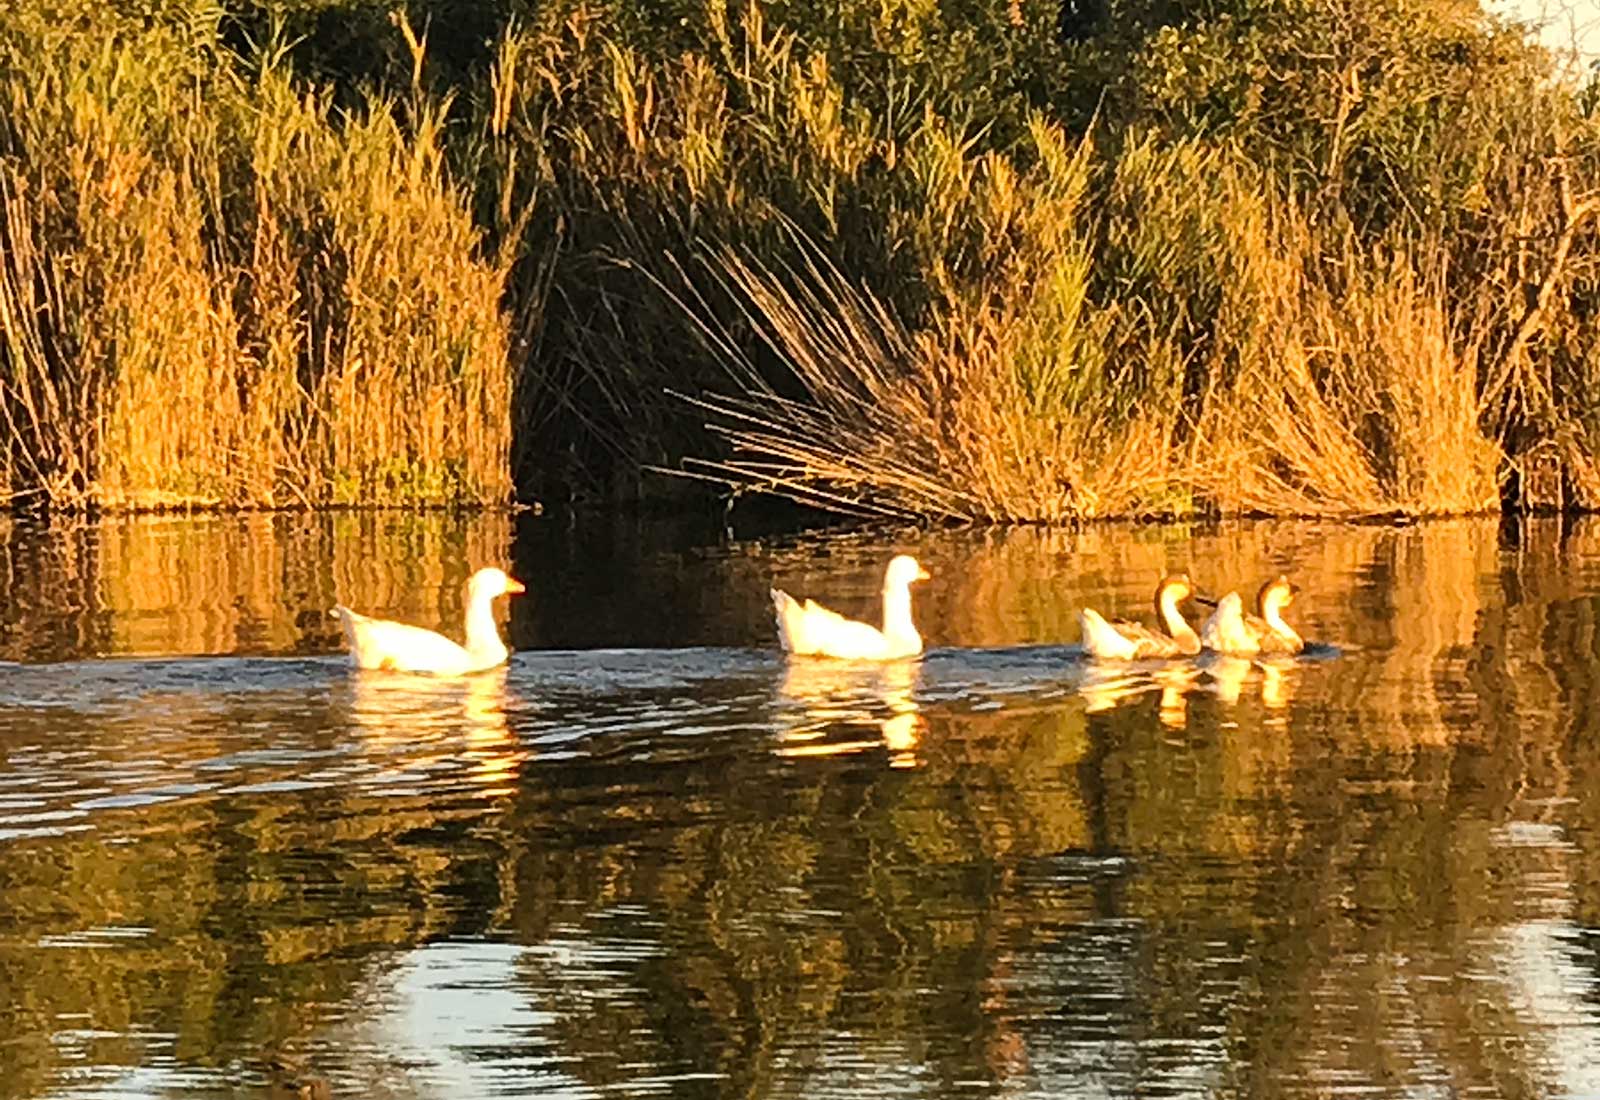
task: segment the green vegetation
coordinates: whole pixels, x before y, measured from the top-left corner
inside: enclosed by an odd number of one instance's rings
[[[1217,0],[1204,4],[1114,0],[1098,7],[1051,0],[735,0],[583,0],[375,3],[370,0],[124,0],[102,17],[64,16],[47,0],[0,15],[0,184],[4,190],[0,347],[11,491],[61,504],[478,501],[633,493],[642,469],[664,467],[857,512],[999,521],[1187,511],[1456,512],[1514,505],[1600,506],[1600,146],[1600,85],[1558,78],[1552,60],[1467,0]]]

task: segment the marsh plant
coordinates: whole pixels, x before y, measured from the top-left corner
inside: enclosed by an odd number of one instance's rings
[[[133,507],[491,501],[508,498],[509,376],[503,266],[485,254],[466,196],[445,167],[442,103],[401,104],[375,93],[350,111],[335,111],[327,93],[293,78],[282,49],[269,43],[242,59],[222,47],[219,14],[148,22],[114,17],[65,35],[16,15],[0,18],[0,112],[0,317],[3,436],[0,464],[14,496],[65,506]]]
[[[195,0],[149,0],[110,33],[18,14],[0,19],[12,57],[6,79],[4,361],[11,486],[58,502],[472,500],[630,495],[695,482],[781,494],[841,512],[979,521],[1058,521],[1119,514],[1465,512],[1506,506],[1599,506],[1600,130],[1596,91],[1471,0],[1229,0],[1200,9],[1146,1],[981,0],[967,5],[781,0],[487,2],[465,17],[441,0],[415,0],[392,12],[361,0],[199,9]]]
[[[1284,6],[1238,2],[1205,19],[1136,4],[1113,5],[1100,33],[1070,40],[1050,5],[996,5],[988,34],[970,34],[931,10],[853,8],[836,35],[805,24],[802,4],[706,8],[704,48],[675,53],[625,41],[589,7],[517,39],[527,92],[514,109],[528,147],[540,148],[565,220],[544,344],[576,383],[616,403],[618,425],[639,393],[671,390],[690,396],[712,438],[678,442],[652,431],[631,457],[849,512],[1042,522],[1112,514],[1193,512],[1418,513],[1594,503],[1595,231],[1597,128],[1581,94],[1552,78],[1541,54],[1469,4],[1439,3],[1415,14],[1385,3],[1334,6],[1308,1]],[[1549,478],[1533,487],[1524,467],[1542,453]],[[686,355],[683,317],[707,355]]]

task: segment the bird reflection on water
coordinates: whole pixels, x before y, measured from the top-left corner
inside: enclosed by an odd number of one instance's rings
[[[1298,662],[1291,658],[1244,658],[1211,653],[1189,660],[1146,663],[1142,666],[1091,664],[1084,668],[1075,688],[1088,713],[1101,713],[1136,701],[1159,692],[1158,717],[1167,728],[1180,729],[1187,725],[1190,696],[1198,694],[1209,695],[1230,708],[1240,704],[1251,685],[1258,685],[1259,697],[1270,722],[1283,722],[1299,673]]]
[[[914,694],[920,674],[919,661],[848,662],[799,658],[788,661],[777,688],[777,754],[786,757],[835,755],[884,748],[892,767],[916,767],[916,749],[927,727]]]
[[[470,676],[445,678],[384,671],[358,671],[351,673],[349,715],[369,753],[395,758],[385,777],[400,783],[441,770],[462,769],[465,777],[485,795],[512,795],[518,770],[530,754],[512,730],[508,720],[507,669],[502,667]]]
[[[917,750],[929,733],[928,699],[918,700],[919,689],[928,687],[921,660],[880,663],[792,659],[782,668],[776,689],[774,719],[779,755],[787,758],[830,756],[883,749],[891,766],[910,767],[919,764]],[[1036,666],[1018,668],[1013,690],[1026,683],[1031,693],[1051,679],[1083,700],[1088,714],[1104,713],[1156,695],[1158,720],[1169,730],[1187,727],[1192,697],[1210,697],[1230,708],[1241,704],[1248,693],[1258,693],[1268,724],[1283,722],[1300,671],[1296,659],[1245,659],[1207,653],[1194,659],[1107,663],[1075,660],[1076,654],[1063,650],[1054,659],[1058,662],[1048,675]],[[956,675],[954,652],[944,651],[934,657],[942,662],[935,683]],[[1006,707],[1007,689],[997,690],[988,705]],[[973,651],[991,660],[1005,651]],[[946,694],[935,686],[934,697]]]
[[[1293,658],[1275,657],[1253,659],[1209,653],[1200,663],[1209,681],[1208,690],[1222,702],[1231,706],[1240,703],[1247,686],[1259,675],[1259,698],[1268,712],[1278,712],[1278,718],[1292,699],[1297,675],[1297,663]]]
[[[1600,1086],[1594,895],[1600,846],[1594,643],[1600,596],[1600,526],[1526,527],[1512,546],[1490,524],[1098,530],[1075,539],[1067,573],[1059,533],[925,533],[914,548],[944,582],[925,596],[932,647],[919,661],[875,668],[784,661],[773,644],[765,587],[776,562],[831,592],[886,552],[870,540],[695,550],[605,536],[641,551],[560,556],[572,585],[520,611],[509,671],[464,681],[352,676],[331,637],[303,644],[294,615],[343,591],[393,615],[419,590],[443,593],[427,616],[454,618],[441,570],[504,552],[503,537],[356,540],[354,517],[332,529],[259,522],[234,543],[194,526],[116,527],[18,554],[0,654],[30,660],[0,675],[0,812],[2,971],[0,1065],[15,1095],[233,1093],[268,1084],[254,1068],[283,1052],[295,1091],[324,1079],[336,1096],[645,1093],[846,1098],[871,1088],[1034,1097],[1229,1093],[1590,1095]],[[1267,559],[1307,580],[1306,629],[1341,641],[1339,660],[1154,662],[1096,671],[1067,645],[1075,609],[1091,598],[1131,607],[1174,558],[1242,577]]]
[[[1076,686],[1076,691],[1084,700],[1087,713],[1101,713],[1156,692],[1160,695],[1158,714],[1162,723],[1170,728],[1181,728],[1187,721],[1187,695],[1195,689],[1200,677],[1199,670],[1189,661],[1153,663],[1144,668],[1090,663],[1083,671],[1083,676]]]

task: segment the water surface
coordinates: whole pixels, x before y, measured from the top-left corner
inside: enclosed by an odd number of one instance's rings
[[[606,1096],[1576,1096],[1600,1093],[1600,785],[1596,781],[1600,526],[1473,521],[1390,528],[1285,523],[990,533],[894,531],[742,541],[682,524],[357,514],[0,526],[0,749],[0,1097],[331,1095],[371,1097]],[[1333,649],[1302,661],[1092,666],[1075,653],[1077,607],[1144,616],[1155,577],[1176,567],[1216,593],[1287,570],[1305,589],[1290,617]],[[506,669],[455,683],[349,671],[324,610],[335,601],[453,631],[472,567],[508,565],[531,587],[508,611],[515,656]],[[773,647],[769,584],[868,614],[888,556],[915,551],[935,575],[916,597],[928,655],[884,667],[784,661]]]

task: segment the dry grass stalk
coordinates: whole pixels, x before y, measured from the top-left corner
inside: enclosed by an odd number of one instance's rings
[[[1221,211],[1214,227],[1158,261],[1166,266],[1156,284],[1211,278],[1220,300],[1210,326],[1211,354],[1187,374],[1163,367],[1166,334],[1151,324],[1119,332],[1123,362],[1109,363],[1105,350],[1118,315],[1154,316],[1160,304],[1126,300],[1109,309],[1090,301],[1084,243],[1058,226],[1045,244],[1038,229],[991,263],[992,282],[948,301],[927,330],[911,332],[886,305],[820,258],[776,272],[745,255],[724,251],[715,268],[748,310],[743,320],[791,371],[801,395],[781,394],[737,351],[729,333],[709,341],[729,364],[738,395],[699,398],[733,453],[728,460],[697,465],[699,473],[847,511],[970,521],[1058,521],[1116,515],[1259,512],[1328,515],[1471,512],[1496,506],[1502,453],[1480,426],[1473,341],[1449,331],[1441,277],[1418,274],[1424,263],[1408,255],[1344,267],[1353,274],[1338,294],[1308,279],[1322,246],[1294,210],[1242,194],[1243,178],[1217,183]],[[1070,218],[1074,198],[1054,212]],[[1180,433],[1185,405],[1193,427]]]

